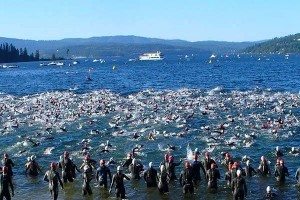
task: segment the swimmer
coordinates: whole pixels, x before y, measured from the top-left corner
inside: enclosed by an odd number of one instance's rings
[[[149,164],[149,168],[145,171],[144,175],[144,179],[147,185],[147,187],[157,187],[157,183],[158,179],[157,171],[158,170],[154,169],[153,164],[151,161]]]
[[[245,179],[242,177],[242,173],[241,170],[237,170],[237,177],[233,179],[232,183],[231,184],[231,188],[233,193],[234,199],[238,199],[243,200],[247,195],[247,188]]]
[[[100,166],[97,170],[96,176],[96,180],[97,180],[99,185],[102,186],[104,186],[105,189],[107,189],[108,181],[108,176],[109,178],[111,183],[112,181],[112,176],[110,170],[105,164],[105,159],[104,161],[103,159],[99,161]]]
[[[121,197],[121,199],[125,199],[125,195],[126,193],[123,180],[125,179],[129,180],[131,179],[121,172],[123,171],[123,170],[121,166],[118,166],[117,169],[117,173],[113,176],[109,191],[110,194],[112,190],[112,188],[116,182],[116,184],[115,189],[117,198]]]
[[[194,179],[193,175],[193,170],[189,162],[187,161],[186,161],[184,170],[181,172],[179,180],[180,184],[183,188],[183,194],[190,192],[190,194],[192,194],[194,193],[194,189],[193,180]]]
[[[58,190],[59,183],[61,187],[61,189],[64,189],[64,186],[60,178],[59,174],[56,170],[57,168],[57,164],[54,162],[53,161],[50,165],[50,170],[47,171],[44,176],[44,181],[49,182],[49,190],[51,194],[52,197],[53,195],[53,200],[57,200],[58,196],[59,188]]]
[[[38,172],[42,172],[38,164],[35,159],[37,157],[33,155],[31,157],[30,156],[28,160],[27,158],[28,161],[25,166],[26,168],[25,170],[28,175],[32,176],[36,176],[40,173]]]

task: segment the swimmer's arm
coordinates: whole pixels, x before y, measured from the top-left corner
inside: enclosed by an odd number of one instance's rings
[[[123,174],[125,179],[130,180],[130,178],[124,174]]]
[[[96,174],[96,179],[98,182],[99,178],[99,169],[97,169]]]
[[[115,182],[115,175],[114,175],[112,180],[111,183],[109,191],[110,194],[112,189],[112,188]]]
[[[11,177],[10,179],[9,177],[9,185],[11,189],[12,193],[13,196],[14,194],[14,187],[12,181]]]
[[[48,175],[48,173],[46,172],[43,179],[44,181],[49,182]]]
[[[109,179],[110,177],[110,182],[112,182],[112,176],[110,170],[111,169],[108,169]]]
[[[201,168],[205,178],[206,178],[206,173],[203,165],[200,161],[200,168]]]
[[[64,189],[63,183],[58,173],[57,174],[58,178],[61,188]]]

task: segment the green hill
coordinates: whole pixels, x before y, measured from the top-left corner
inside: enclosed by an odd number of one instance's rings
[[[300,53],[300,33],[296,34],[283,37],[277,38],[277,37],[273,39],[260,43],[256,43],[256,44],[250,47],[248,47],[243,51],[246,53]]]

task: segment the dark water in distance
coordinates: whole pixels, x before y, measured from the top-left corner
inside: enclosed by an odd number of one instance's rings
[[[157,62],[129,62],[120,58],[110,58],[104,63],[100,64],[99,62],[93,63],[92,59],[86,60],[81,60],[80,64],[69,67],[66,65],[62,67],[54,66],[39,67],[39,62],[19,63],[19,69],[0,69],[0,92],[16,95],[25,95],[51,91],[63,91],[71,88],[78,87],[77,93],[83,93],[95,90],[104,89],[108,89],[114,92],[124,94],[137,92],[146,89],[164,90],[168,89],[173,90],[184,88],[209,89],[220,86],[227,90],[248,90],[257,87],[266,89],[268,88],[278,91],[286,91],[299,92],[300,59],[300,55],[292,55],[286,60],[284,55],[274,55],[258,56],[240,55],[240,59],[232,55],[228,57],[220,57],[218,62],[212,65],[207,64],[208,56],[198,55],[190,56],[191,60],[186,60],[183,55],[169,55],[165,60]],[[86,81],[89,69],[91,69],[92,82]],[[111,70],[114,65],[116,70]]]
[[[280,199],[300,199],[300,194],[293,176],[300,165],[299,157],[288,153],[291,146],[300,147],[299,121],[300,89],[300,55],[290,55],[288,60],[284,55],[240,55],[240,59],[235,55],[219,57],[219,61],[212,64],[207,63],[209,55],[188,55],[190,59],[185,59],[183,55],[166,55],[166,59],[158,62],[130,62],[121,57],[105,58],[105,63],[93,63],[91,59],[80,59],[80,64],[68,66],[69,61],[64,61],[65,66],[39,66],[40,62],[18,63],[19,68],[0,69],[0,104],[9,104],[23,110],[38,99],[48,106],[49,95],[62,99],[66,97],[70,100],[61,109],[65,114],[59,122],[69,130],[65,133],[55,128],[49,133],[45,131],[45,121],[29,123],[36,113],[17,114],[13,109],[1,115],[0,152],[8,152],[16,164],[14,181],[16,194],[15,199],[49,199],[48,187],[41,175],[36,179],[30,179],[24,175],[24,166],[27,156],[35,154],[45,173],[51,161],[57,161],[64,150],[70,151],[75,163],[80,166],[82,158],[80,152],[82,139],[90,139],[91,155],[96,160],[113,157],[119,164],[125,156],[136,144],[142,144],[146,146],[138,157],[147,168],[148,162],[153,161],[157,169],[165,153],[164,149],[169,142],[178,148],[173,153],[176,161],[187,156],[186,148],[189,143],[193,149],[197,147],[202,151],[209,149],[206,139],[210,135],[200,127],[207,125],[215,127],[226,120],[227,115],[242,116],[229,126],[226,135],[219,140],[229,141],[237,132],[242,135],[254,132],[258,137],[252,147],[244,147],[241,140],[235,149],[222,144],[211,152],[213,156],[219,163],[221,151],[228,151],[238,159],[245,155],[251,156],[252,167],[257,167],[261,155],[266,155],[271,162],[272,174],[275,160],[273,152],[276,145],[284,150],[284,158],[290,173],[285,186],[278,186],[273,175],[267,178],[254,177],[247,181],[249,191],[247,199],[261,199],[268,184],[276,189]],[[207,194],[205,182],[196,191],[194,197],[184,197],[178,182],[170,184],[170,195],[160,196],[156,189],[147,190],[143,180],[125,182],[127,197],[133,199],[233,199],[224,179],[225,168],[220,167],[221,177],[218,194]],[[99,98],[110,99],[112,106],[117,110],[108,114],[85,115],[73,121],[69,116],[77,107],[87,104],[87,99]],[[291,120],[291,124],[278,131],[280,136],[276,137],[268,130],[257,129],[269,117],[275,120],[281,117],[287,120]],[[85,199],[81,195],[82,178],[79,174],[74,184],[68,184],[64,192],[60,191],[59,199]],[[133,111],[134,120],[121,122],[120,129],[125,131],[123,136],[116,136],[116,130],[108,125],[119,116],[123,118],[133,106],[139,108]],[[100,144],[108,139],[117,148],[108,155],[100,154]],[[13,128],[8,131],[3,130],[4,125],[11,120],[11,116],[25,122],[17,128]],[[107,192],[93,186],[93,196],[87,199],[102,199],[109,198]],[[28,136],[41,144],[37,147],[30,148],[21,136]],[[165,123],[165,115],[177,113],[181,120]],[[155,130],[160,132],[154,141],[147,140],[147,133]],[[207,116],[201,115],[201,109],[209,104],[213,111]],[[185,126],[191,129],[184,138],[174,136],[182,131]],[[156,101],[161,110],[154,115],[150,103]],[[286,102],[283,106],[286,111],[275,111],[283,98]],[[131,139],[134,131],[144,136],[137,140]],[[45,149],[53,146],[52,155],[44,154]],[[182,119],[194,111],[194,116],[188,120]],[[91,134],[91,130],[99,130],[101,134],[97,135]],[[148,118],[149,122],[141,123],[140,117]],[[162,101],[163,97],[169,97],[168,102]],[[182,167],[181,166],[176,171],[178,177]],[[190,103],[194,107],[181,107]],[[19,150],[27,150],[22,154],[18,154]],[[93,81],[87,81],[87,76],[91,77]],[[50,140],[46,139],[49,135],[54,138]],[[45,106],[43,112],[51,108]],[[111,167],[113,174],[117,168]],[[223,103],[228,110],[219,105]],[[294,115],[288,115],[289,109]],[[88,125],[93,119],[95,123]],[[106,88],[110,91],[103,92]]]

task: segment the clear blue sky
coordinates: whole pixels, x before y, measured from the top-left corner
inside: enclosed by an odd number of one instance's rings
[[[300,32],[300,0],[281,1],[277,0],[168,0],[0,0],[0,36],[16,38],[41,40],[69,38],[79,37],[84,38],[95,36],[120,35],[133,35],[162,38],[167,39],[183,39],[192,41],[211,40],[242,41],[251,41],[271,38]]]

